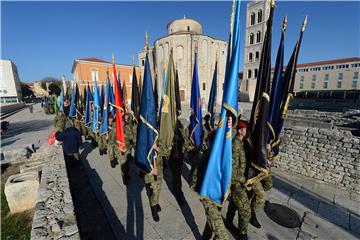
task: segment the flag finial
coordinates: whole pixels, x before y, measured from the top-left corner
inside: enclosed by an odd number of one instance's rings
[[[147,51],[149,49],[148,42],[148,33],[146,30],[145,39],[145,47]]]
[[[115,57],[113,53],[112,56],[112,63],[115,64]]]
[[[272,8],[275,8],[275,0],[271,0],[270,5]]]
[[[307,24],[307,14],[304,19],[301,31],[304,32]]]
[[[286,31],[287,23],[287,14],[286,14],[283,21],[282,30],[284,33]]]

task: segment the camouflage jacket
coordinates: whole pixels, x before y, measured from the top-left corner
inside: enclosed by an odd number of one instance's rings
[[[241,140],[239,135],[235,135],[235,136],[232,141],[232,177],[231,182],[232,180],[232,185],[235,185],[239,183],[244,183],[246,179],[245,180],[246,162],[246,156],[245,154],[243,141]]]
[[[114,120],[109,127],[109,134],[108,143],[111,144],[116,144],[116,123]]]
[[[54,120],[55,124],[55,127],[58,129],[64,129],[65,127],[66,121],[67,119],[65,115],[56,115]]]
[[[124,127],[125,141],[125,143],[127,151],[130,151],[132,147],[135,147],[136,137],[134,133],[134,129],[132,124],[128,123],[126,123]]]

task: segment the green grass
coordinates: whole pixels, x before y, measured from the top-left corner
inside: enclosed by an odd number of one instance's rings
[[[31,210],[20,213],[12,214],[11,215],[9,209],[4,192],[4,184],[1,184],[1,240],[23,240],[30,239],[31,225],[32,223],[33,211]]]

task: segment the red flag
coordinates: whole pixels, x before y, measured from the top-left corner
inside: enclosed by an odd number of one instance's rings
[[[116,113],[116,140],[121,151],[124,152],[126,151],[125,141],[125,137],[123,125],[123,121],[122,117],[124,112],[122,99],[120,95],[120,89],[118,83],[115,65],[113,62],[114,83],[114,93],[115,97]]]

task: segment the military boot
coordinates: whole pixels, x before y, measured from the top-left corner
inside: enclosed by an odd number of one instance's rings
[[[244,234],[239,234],[239,240],[248,240],[247,234],[246,233]]]
[[[160,211],[162,210],[159,204],[156,204],[155,206],[158,212],[162,212]]]
[[[151,211],[153,219],[155,222],[159,222],[160,218],[159,218],[157,206],[155,205],[156,206],[151,206]]]
[[[116,159],[114,159],[110,160],[110,162],[111,168],[115,168],[116,166]]]
[[[257,219],[255,211],[252,210],[251,215],[250,224],[257,228],[261,228],[261,226]]]

